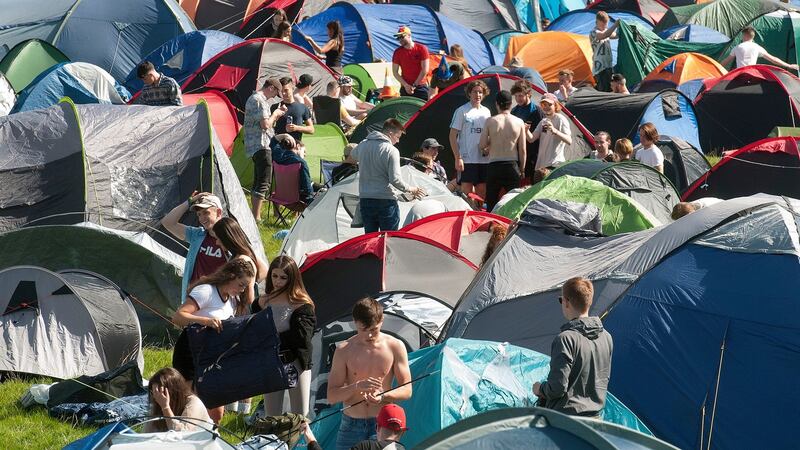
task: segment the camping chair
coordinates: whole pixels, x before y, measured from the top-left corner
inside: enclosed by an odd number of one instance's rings
[[[313,110],[317,125],[318,124],[333,123],[341,128],[341,100],[338,98],[333,98],[326,95],[321,95],[313,98]]]
[[[274,205],[275,211],[275,224],[283,224],[283,226],[288,227],[288,220],[290,216],[290,212],[300,212],[304,210],[306,206],[300,199],[299,180],[301,168],[301,163],[288,164],[290,165],[277,164],[273,164],[274,181],[273,186],[274,188],[268,199],[268,216],[270,205]]]
[[[332,178],[332,170],[342,164],[342,161],[334,161],[330,160],[320,159],[320,178],[324,185],[328,186],[331,182]]]

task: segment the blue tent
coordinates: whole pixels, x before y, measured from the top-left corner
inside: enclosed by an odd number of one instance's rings
[[[499,50],[501,54],[505,54],[507,50],[508,44],[512,37],[526,33],[517,30],[509,29],[500,29],[496,30],[493,30],[484,34],[491,44],[495,46]]]
[[[731,40],[726,35],[714,29],[699,25],[693,24],[679,24],[671,27],[658,33],[659,37],[663,39],[676,40],[689,42],[706,43],[725,43]]]
[[[372,62],[379,59],[391,62],[393,53],[398,46],[397,40],[393,36],[401,25],[407,25],[411,28],[414,41],[426,45],[431,53],[447,50],[447,46],[455,44],[461,45],[472,69],[476,73],[484,67],[502,62],[502,54],[479,33],[466,28],[424,6],[418,5],[383,4],[360,4],[336,3],[325,11],[301,22],[293,27],[292,38],[294,43],[308,50],[313,51],[303,36],[310,36],[320,45],[328,40],[326,25],[329,21],[338,20],[342,25],[345,41],[345,50],[342,60],[343,64]]]
[[[410,400],[399,404],[405,409],[409,430],[400,441],[408,448],[412,448],[427,437],[460,420],[482,412],[501,408],[533,406],[536,399],[532,393],[533,383],[545,380],[549,371],[549,356],[516,346],[487,341],[456,339],[448,339],[442,344],[413,352],[409,356],[412,380],[430,374],[413,383],[413,394]],[[622,425],[647,434],[651,434],[636,416],[609,393],[603,414],[604,420]],[[322,448],[333,448],[341,414],[335,414],[311,426]],[[336,410],[331,408],[320,412],[317,418],[324,417]]]
[[[181,85],[193,73],[214,56],[224,50],[244,41],[237,36],[226,32],[211,30],[200,30],[183,34],[168,41],[143,58],[142,61],[151,61],[158,71],[174,79]],[[137,75],[135,66],[127,77],[124,83],[131,92],[138,92],[144,85]]]
[[[63,97],[68,97],[76,104],[90,104],[94,103],[115,104],[125,104],[130,98],[130,94],[125,88],[117,83],[109,74],[99,67],[86,63],[62,63],[54,66],[42,73],[29,84],[24,90],[19,93],[17,101],[11,113],[13,113],[45,108],[58,104]]]
[[[539,4],[542,18],[546,18],[552,21],[564,14],[576,10],[580,10],[586,7],[586,3],[581,0],[540,0]],[[520,20],[526,23],[529,28],[534,31],[538,30],[533,9],[533,2],[530,0],[514,0],[515,7]]]

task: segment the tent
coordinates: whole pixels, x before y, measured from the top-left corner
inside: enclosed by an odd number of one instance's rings
[[[60,63],[46,70],[33,80],[30,85],[19,93],[13,113],[45,108],[55,105],[64,97],[68,97],[76,104],[89,104],[93,103],[114,104],[124,104],[131,97],[126,89],[115,81],[113,77],[101,68],[88,63]]]
[[[658,24],[665,14],[670,8],[660,0],[595,0],[586,6],[586,10],[605,11],[609,11],[620,10],[631,11],[647,19],[653,24]]]
[[[420,379],[413,384],[413,396],[408,400],[400,403],[406,414],[408,430],[400,441],[408,448],[427,448],[421,441],[449,426],[486,411],[514,411],[507,408],[533,406],[535,398],[532,394],[532,383],[545,379],[549,370],[549,356],[505,343],[459,339],[448,339],[442,344],[419,350],[409,355],[409,363],[412,379]],[[605,421],[624,426],[628,429],[649,433],[646,426],[622,403],[609,393],[603,415]],[[340,415],[334,415],[311,426],[319,443],[325,448],[333,448],[338,428]],[[526,441],[502,448],[531,448],[531,441]],[[501,448],[491,442],[479,448]],[[321,412],[319,417],[328,414],[329,410]]]
[[[528,32],[528,25],[518,13],[513,0],[395,0],[391,3],[400,4],[408,4],[425,5],[444,16],[451,18],[467,29],[473,29],[482,33],[499,28],[509,28]]]
[[[542,18],[546,18],[553,21],[562,15],[571,11],[584,9],[587,3],[582,0],[540,0],[539,5]],[[530,0],[514,0],[518,13],[521,18],[528,26],[531,31],[535,31],[539,30],[539,23],[537,25],[533,8],[534,3]]]
[[[484,67],[498,63],[501,57],[498,51],[478,32],[463,26],[423,5],[381,4],[353,4],[338,2],[324,11],[297,24],[292,30],[292,41],[308,50],[312,49],[304,37],[309,36],[319,43],[326,42],[327,36],[326,24],[332,20],[339,20],[343,28],[345,47],[342,63],[368,63],[376,60],[391,61],[394,52],[398,45],[393,35],[401,25],[411,26],[415,42],[426,45],[431,53],[437,53],[442,50],[447,51],[452,44],[461,44],[473,72],[478,72]]]
[[[489,42],[497,48],[501,54],[505,54],[507,50],[509,40],[514,36],[527,34],[524,32],[512,29],[496,29],[484,33],[484,35]]]
[[[525,66],[535,68],[547,83],[557,83],[559,69],[568,68],[574,70],[574,82],[577,86],[582,83],[595,84],[595,80],[592,74],[592,63],[593,55],[588,36],[558,31],[546,31],[512,37],[509,42],[504,65],[508,65],[513,57],[518,56]]]
[[[405,125],[412,116],[426,103],[420,99],[413,97],[404,96],[385,100],[372,109],[362,121],[354,129],[349,138],[351,142],[357,143],[364,139],[370,132],[379,130],[382,126],[384,121],[390,118],[395,118]]]
[[[670,27],[657,33],[663,39],[679,41],[702,43],[727,43],[730,38],[716,30],[701,25],[689,24],[683,24]]]
[[[656,144],[661,150],[664,156],[664,175],[672,184],[679,193],[683,193],[698,179],[711,169],[710,164],[701,151],[682,139],[675,137],[661,135]]]
[[[95,375],[118,367],[129,361],[137,361],[139,369],[143,371],[142,338],[138,320],[128,295],[122,291],[111,281],[95,273],[79,270],[66,270],[56,273],[36,266],[16,266],[0,271],[0,312],[0,324],[3,329],[4,338],[0,344],[0,350],[4,356],[0,361],[0,371],[38,375],[63,379],[86,375]]]
[[[786,71],[773,66],[757,65],[733,70],[723,77],[705,81],[705,88],[696,98],[695,103],[702,147],[705,152],[717,150],[738,148],[767,136],[775,126],[794,126],[800,122],[800,79]]]
[[[529,67],[513,68],[513,70],[503,66],[496,65],[484,68],[479,74],[481,75],[490,74],[501,74],[513,77],[518,77],[526,80],[533,86],[544,92],[548,90],[547,84],[539,73],[534,69]]]
[[[782,195],[793,198],[800,198],[800,184],[797,179],[800,174],[800,152],[797,137],[778,137],[762,139],[726,155],[703,176],[696,180],[684,193],[684,198],[689,201],[704,197],[713,197],[727,199],[760,193]]]
[[[726,74],[728,71],[713,59],[707,56],[696,53],[681,53],[667,59],[652,71],[644,78],[643,83],[653,80],[662,80],[670,82],[673,88],[689,80],[715,78],[720,77]]]
[[[364,233],[363,226],[359,224],[353,227],[353,219],[358,203],[358,172],[326,190],[317,194],[313,202],[301,213],[285,238],[281,247],[281,254],[287,254],[300,264],[306,259],[306,255],[326,250],[340,243]],[[449,192],[443,183],[427,175],[410,165],[401,166],[401,175],[405,183],[423,188],[429,194],[424,199],[439,201],[450,211],[459,211],[471,209],[465,201]],[[412,208],[418,201],[406,202],[399,202],[401,224],[412,214]]]
[[[287,20],[292,24],[300,22],[308,18],[324,11],[338,1],[335,0],[266,0],[254,11],[246,15],[240,29],[235,33],[245,39],[261,37],[272,37],[275,31],[271,21],[277,8],[283,9],[287,16]],[[345,2],[355,4],[372,3],[362,0],[339,0],[339,2]]]
[[[465,210],[440,213],[420,219],[405,226],[400,231],[422,236],[440,243],[464,256],[476,265],[479,265],[492,234],[492,226],[509,226],[511,222],[508,218],[482,211]]]
[[[755,29],[756,33],[755,42],[763,47],[770,54],[791,64],[799,61],[797,44],[800,43],[800,32],[795,33],[795,24],[800,23],[800,8],[791,12],[780,10],[764,14],[754,19],[747,24]],[[733,37],[724,56],[732,52],[733,48],[743,40],[740,32]],[[769,63],[761,57],[762,62]]]
[[[800,371],[800,333],[795,318],[800,311],[796,296],[800,274],[796,233],[798,202],[784,197],[754,196],[726,201],[697,211],[664,227],[610,237],[592,238],[570,236],[558,228],[528,225],[523,220],[484,266],[456,308],[443,337],[505,341],[539,351],[547,351],[564,318],[557,299],[564,281],[578,274],[593,280],[595,296],[590,314],[601,316],[615,343],[614,368],[608,389],[635,412],[655,435],[682,448],[791,448],[794,438],[785,432],[785,424],[800,422],[800,392],[794,388],[794,379],[785,375]],[[752,388],[754,379],[759,381],[759,400],[771,406],[754,415],[741,415],[742,393]]]
[[[348,64],[343,67],[343,74],[352,77],[354,84],[353,89],[353,93],[361,99],[364,100],[368,91],[371,89],[381,88],[387,85],[394,87],[399,93],[400,84],[394,77],[392,73],[392,62],[374,62],[372,63],[356,63]]]
[[[13,88],[5,76],[0,73],[0,117],[7,115],[13,108],[16,102],[16,94]]]
[[[499,74],[484,74],[462,80],[444,90],[438,95],[423,106],[406,124],[406,132],[401,139],[398,146],[403,156],[409,157],[419,150],[421,143],[427,138],[433,137],[443,144],[449,143],[449,132],[453,112],[459,107],[468,101],[464,89],[470,81],[478,79],[483,80],[488,86],[490,90],[490,95],[484,98],[482,103],[492,111],[496,111],[495,101],[496,95],[501,89],[509,90],[518,78],[509,75]],[[571,120],[571,127],[573,138],[573,142],[567,153],[567,159],[577,159],[589,154],[590,148],[589,142],[593,142],[591,135],[567,110],[562,110]],[[454,176],[454,165],[452,153],[448,148],[439,153],[439,160],[450,176]],[[538,103],[539,98],[545,93],[535,86],[532,95],[532,102]]]
[[[530,202],[539,199],[546,199],[594,205],[600,210],[602,222],[602,233],[609,236],[623,233],[648,229],[662,224],[654,215],[632,198],[597,181],[582,177],[565,175],[552,180],[547,179],[528,188],[493,212],[514,220],[520,218]]]
[[[797,5],[792,3],[778,0],[716,0],[710,2],[706,2],[672,8],[666,12],[662,21],[657,24],[656,31],[661,31],[676,25],[700,25],[717,31],[731,38],[735,37],[744,26],[759,16],[775,11],[790,11],[797,10]]]
[[[179,0],[180,5],[198,29],[207,30],[217,30],[233,34],[237,33],[245,20],[252,16],[257,9],[266,1],[262,0],[235,0],[222,2],[210,0]]]
[[[209,90],[202,93],[196,94],[183,94],[182,98],[185,105],[199,104],[201,101],[206,102],[209,110],[213,127],[227,155],[231,157],[234,141],[238,134],[240,128],[235,110],[226,97],[221,92],[214,90]]]
[[[617,94],[596,91],[589,89],[582,89],[571,95],[565,106],[592,132],[607,131],[613,139],[625,137],[637,145],[639,141],[638,127],[647,122],[654,123],[660,134],[678,137],[700,149],[700,139],[698,135],[698,118],[691,101],[679,91],[670,88],[657,93],[640,93],[622,96]]]
[[[241,38],[226,32],[210,30],[200,30],[186,33],[178,36],[164,43],[146,56],[141,60],[152,62],[157,71],[174,79],[181,84],[193,73],[217,54],[228,48],[243,42]],[[143,82],[138,77],[136,66],[128,75],[124,82],[127,88],[133,93],[140,91],[143,86]]]
[[[46,42],[36,39],[31,39],[20,43],[13,47],[0,61],[0,71],[5,77],[16,92],[20,92],[24,89],[38,76],[51,67],[60,63],[69,62],[69,60],[62,52]]]
[[[678,448],[653,437],[615,424],[562,414],[555,411],[542,408],[506,408],[487,412],[465,419],[442,430],[421,443],[421,447],[433,450],[440,450],[456,448],[483,448],[487,443],[500,448],[513,448],[523,445],[539,448],[564,449],[618,449],[629,448],[671,450]]]
[[[325,94],[327,83],[335,80],[334,73],[314,56],[303,49],[285,41],[274,39],[251,39],[222,51],[208,61],[187,79],[182,86],[184,93],[195,93],[213,89],[223,92],[235,109],[240,123],[243,121],[245,104],[250,95],[270,77],[290,77],[295,81],[303,74],[310,74],[314,80],[309,96]]]
[[[255,448],[272,449],[277,447],[268,445],[262,446],[250,442],[252,438],[239,446],[234,446],[210,426],[196,431],[177,431],[171,430],[166,432],[144,433],[137,433],[121,422],[114,422],[83,438],[66,445],[63,450],[90,450],[115,447],[127,449],[175,449],[234,450],[238,448],[250,449]]]

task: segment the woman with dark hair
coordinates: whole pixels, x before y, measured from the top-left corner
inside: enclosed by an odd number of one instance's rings
[[[265,280],[268,268],[267,264],[257,257],[251,246],[248,238],[236,220],[229,217],[223,217],[213,226],[212,230],[219,246],[226,252],[230,254],[229,260],[240,258],[251,263],[256,274],[254,282],[245,292],[241,299],[244,305],[249,306],[255,301],[257,283]]]
[[[287,412],[308,415],[310,403],[310,393],[312,345],[311,341],[316,323],[314,305],[305,288],[298,266],[291,257],[281,255],[273,260],[269,267],[266,283],[266,294],[262,295],[253,305],[253,314],[271,306],[276,328],[279,334],[281,345],[280,354],[283,362],[292,364],[299,374],[297,387],[289,390],[290,408]],[[272,416],[283,414],[284,391],[264,394],[266,416]]]
[[[344,40],[342,28],[339,20],[328,22],[326,26],[329,40],[324,46],[320,47],[310,36],[306,36],[306,39],[320,58],[324,56],[326,65],[340,75],[342,72],[342,57],[344,50]]]
[[[182,420],[163,419],[145,423],[143,432],[161,432],[170,430],[181,431],[194,431],[202,421],[209,425],[213,424],[203,403],[193,392],[190,385],[176,369],[169,367],[165,367],[158,371],[149,379],[148,390],[148,395],[150,406],[150,415],[169,417],[180,416],[186,418]]]
[[[282,40],[287,42],[291,42],[291,35],[292,31],[291,24],[287,21],[283,21],[276,27],[275,32],[271,37]]]

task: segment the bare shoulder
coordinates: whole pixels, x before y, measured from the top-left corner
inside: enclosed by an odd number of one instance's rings
[[[387,346],[391,349],[393,354],[397,354],[399,352],[407,353],[406,347],[404,343],[396,337],[386,334],[384,334],[385,341]]]

